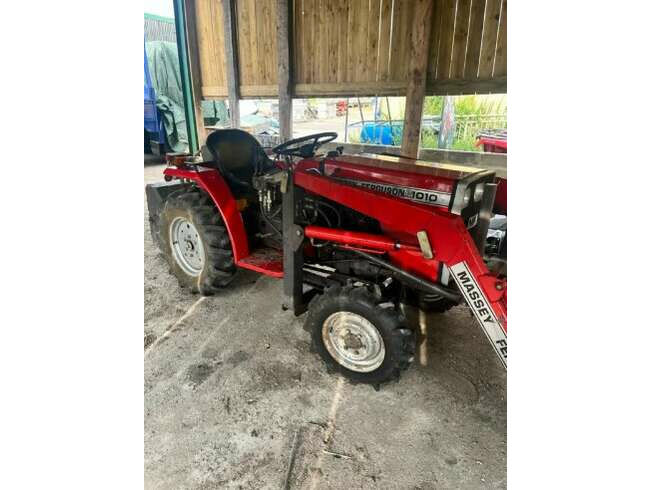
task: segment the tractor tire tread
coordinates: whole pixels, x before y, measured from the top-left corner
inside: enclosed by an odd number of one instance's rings
[[[168,242],[168,233],[164,233],[163,244],[163,251],[169,265],[171,273],[177,277],[181,286],[188,289],[193,293],[199,293],[205,296],[212,295],[228,285],[234,277],[236,271],[231,244],[227,231],[223,225],[223,220],[218,210],[207,193],[196,186],[189,186],[169,195],[163,213],[165,217],[167,210],[169,214],[167,227],[174,214],[180,213],[190,217],[201,237],[204,247],[206,258],[206,263],[199,277],[192,277],[183,272],[175,261]]]
[[[367,383],[376,387],[383,383],[398,379],[401,372],[409,367],[413,360],[416,346],[415,332],[404,327],[404,317],[392,308],[377,308],[381,300],[365,286],[334,285],[325,289],[323,293],[313,298],[309,305],[304,328],[311,333],[312,343],[312,350],[318,353],[325,363],[327,370],[340,373],[353,383]],[[350,370],[339,364],[332,358],[324,344],[322,337],[322,325],[326,318],[336,311],[351,311],[367,318],[379,331],[385,344],[386,354],[384,361],[376,370],[365,373]]]

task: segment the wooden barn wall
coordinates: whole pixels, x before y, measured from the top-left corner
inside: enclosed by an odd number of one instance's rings
[[[294,0],[294,37],[293,41],[295,94],[299,96],[351,94],[365,95],[378,94],[404,94],[406,89],[406,77],[408,65],[409,33],[409,24],[412,20],[413,2],[409,0]]]
[[[507,92],[506,81],[507,71],[506,62],[507,0],[434,0],[434,21],[429,51],[429,62],[427,72],[427,93],[439,95],[447,94],[454,95],[478,92]]]
[[[349,95],[405,95],[411,48],[411,26],[413,22],[414,4],[413,0],[293,0],[292,52],[293,90],[295,96],[302,97]],[[434,0],[427,72],[427,95],[476,93],[506,92],[507,0]],[[239,81],[240,97],[277,97],[277,61],[276,0],[235,0],[235,10]],[[196,12],[203,97],[227,97],[223,34],[222,2],[227,0],[195,0]]]
[[[188,0],[194,2],[195,20],[199,58],[199,66],[201,82],[201,89],[203,98],[224,98],[228,96],[227,84],[224,40],[222,0]]]
[[[254,96],[266,97],[278,95],[277,79],[277,63],[276,0],[236,0],[237,37],[240,87],[240,93],[241,97]]]

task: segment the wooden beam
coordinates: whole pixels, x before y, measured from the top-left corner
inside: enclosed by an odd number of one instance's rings
[[[269,98],[278,97],[279,94],[278,89],[278,85],[243,85],[243,83],[240,87],[240,98],[244,99],[247,98]]]
[[[472,79],[434,80],[428,81],[426,91],[427,95],[455,95],[492,93],[494,94],[507,93],[507,76],[501,76],[488,79]]]
[[[190,74],[193,90],[194,108],[196,123],[199,149],[207,137],[205,130],[203,114],[201,104],[202,96],[201,77],[198,42],[195,4],[195,0],[185,0],[186,12],[186,24],[189,59]]]
[[[389,81],[369,82],[346,82],[340,83],[336,82],[324,83],[295,84],[295,95],[308,97],[333,95],[336,96],[348,96],[352,97],[357,96],[394,95],[405,95],[407,83],[399,81],[395,82]]]
[[[201,88],[202,94],[204,99],[224,99],[228,98],[228,88],[224,86],[225,87],[209,86],[202,86]]]
[[[235,0],[222,0],[223,8],[224,31],[225,51],[227,77],[228,95],[231,125],[234,128],[238,128],[240,124],[239,99],[239,88],[237,50]]]
[[[432,20],[433,0],[415,0],[411,41],[410,60],[406,93],[406,102],[402,144],[401,150],[403,155],[413,158],[417,157],[418,153],[423,105],[426,87],[426,80]]]
[[[280,141],[283,142],[292,138],[292,105],[291,86],[292,82],[291,71],[291,53],[290,49],[291,43],[291,4],[290,0],[277,0],[276,15],[277,43],[278,85],[279,119],[280,135]]]

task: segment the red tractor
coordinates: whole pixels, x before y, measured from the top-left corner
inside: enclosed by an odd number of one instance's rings
[[[164,173],[165,182],[148,185],[146,189],[152,233],[179,282],[193,292],[210,295],[227,286],[240,267],[284,280],[284,306],[298,315],[306,312],[305,328],[311,333],[313,346],[329,366],[352,380],[376,385],[397,377],[414,359],[417,333],[406,326],[401,303],[435,311],[444,311],[463,301],[467,302],[505,368],[506,364],[506,311],[505,244],[491,244],[491,256],[483,256],[497,188],[494,171],[381,155],[344,155],[341,148],[319,155],[319,147],[336,139],[337,133],[321,133],[290,140],[274,148],[274,158],[270,159],[252,135],[236,129],[215,131],[207,139],[200,164],[180,157],[170,161]]]

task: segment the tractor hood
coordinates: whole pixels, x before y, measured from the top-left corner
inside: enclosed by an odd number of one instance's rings
[[[475,224],[483,200],[484,184],[494,182],[495,172],[479,168],[409,159],[401,157],[363,153],[358,155],[342,155],[321,160],[316,158],[302,160],[297,167],[304,169],[314,169],[340,182],[355,186],[359,186],[423,204],[445,208],[451,212],[464,217],[469,229]]]

